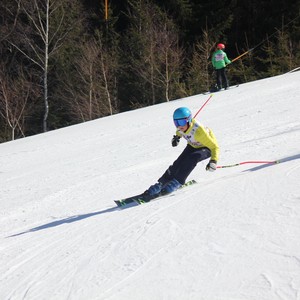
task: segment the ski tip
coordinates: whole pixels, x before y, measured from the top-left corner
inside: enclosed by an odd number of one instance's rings
[[[116,203],[118,209],[119,208],[121,210],[126,209],[137,206],[140,204],[142,204],[135,201],[128,203],[123,202],[119,201],[115,201],[117,200],[113,201]]]

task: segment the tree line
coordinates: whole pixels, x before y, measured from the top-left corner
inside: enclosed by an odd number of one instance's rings
[[[2,0],[0,6],[0,142],[7,141],[87,121],[128,110],[173,100],[207,91],[215,81],[211,61],[211,55],[217,43],[221,42],[225,44],[228,57],[232,59],[244,53],[247,53],[228,67],[229,84],[237,84],[284,73],[300,66],[300,1],[261,0],[243,1],[164,0],[112,0],[108,1],[74,0]]]

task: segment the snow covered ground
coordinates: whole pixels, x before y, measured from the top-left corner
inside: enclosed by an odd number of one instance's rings
[[[0,299],[22,299],[171,300],[300,300],[300,71],[241,85],[237,88],[215,94],[198,116],[198,120],[213,129],[218,139],[221,150],[219,165],[228,165],[251,160],[280,160],[280,164],[247,164],[235,167],[219,169],[213,173],[205,172],[206,161],[199,164],[188,179],[196,179],[198,184],[185,188],[166,198],[137,207],[121,210],[115,207],[112,200],[142,192],[154,183],[185,147],[183,139],[177,148],[171,147],[171,139],[175,131],[172,119],[173,110],[181,106],[187,106],[195,113],[207,99],[208,95],[199,95],[128,112],[0,145]]]

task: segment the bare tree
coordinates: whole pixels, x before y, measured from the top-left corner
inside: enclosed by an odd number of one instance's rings
[[[34,90],[32,87],[31,81],[26,79],[26,77],[22,69],[20,69],[16,78],[12,79],[9,75],[4,73],[4,68],[0,67],[0,114],[3,119],[11,130],[11,140],[14,140],[16,136],[16,131],[18,131],[22,137],[25,137],[24,131],[25,117],[26,113],[30,108],[29,99],[32,95]]]
[[[49,63],[52,56],[54,56],[63,44],[67,35],[72,28],[74,21],[67,20],[67,11],[72,5],[72,0],[16,0],[22,13],[26,16],[26,20],[22,22],[19,19],[18,34],[18,42],[15,35],[14,39],[9,39],[9,42],[31,62],[39,68],[42,72],[43,86],[44,117],[43,115],[43,132],[47,131],[47,123],[49,112],[49,96],[48,87]]]
[[[75,117],[84,121],[91,120],[102,116],[111,115],[118,111],[118,103],[116,95],[116,85],[118,65],[118,55],[115,46],[109,47],[102,35],[99,31],[96,37],[90,37],[81,47],[81,56],[75,63],[75,68],[77,76],[76,82],[68,82],[66,88],[69,92],[67,96],[67,100],[70,104],[70,108]]]
[[[156,68],[157,79],[160,84],[163,87],[166,101],[169,101],[173,98],[177,96],[181,96],[178,91],[180,86],[181,72],[182,67],[183,63],[183,55],[184,51],[179,45],[178,34],[169,22],[165,19],[165,23],[160,24],[153,24],[159,27],[154,29],[157,34],[156,40],[157,42],[157,50],[156,48],[158,64],[155,64]]]
[[[203,30],[203,37],[201,41],[196,42],[193,48],[192,57],[188,74],[188,86],[189,94],[194,94],[199,93],[204,91],[208,91],[213,81],[215,81],[215,78],[212,78],[211,56],[211,52],[215,44],[211,36],[210,32],[206,29],[207,30]]]
[[[2,12],[1,15],[2,23],[0,27],[0,42],[1,42],[7,39],[14,31],[16,27],[21,7],[21,0],[16,0],[15,2],[7,1],[1,1],[0,6],[0,12],[2,9],[3,13]]]
[[[128,13],[128,17],[132,20],[132,25],[128,33],[129,39],[131,39],[131,67],[136,74],[149,86],[150,96],[151,100],[147,104],[154,104],[164,99],[168,101],[172,98],[176,97],[178,90],[178,86],[181,76],[181,67],[183,60],[183,51],[178,42],[178,35],[176,31],[175,26],[165,13],[160,10],[156,5],[147,0],[132,0],[130,3],[133,9]]]

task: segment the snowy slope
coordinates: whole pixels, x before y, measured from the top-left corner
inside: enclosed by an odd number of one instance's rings
[[[169,197],[138,207],[119,211],[112,200],[142,192],[159,177],[186,146],[183,140],[176,149],[171,147],[171,138],[175,131],[171,115],[178,106],[188,106],[195,114],[209,96],[199,95],[105,118],[0,145],[0,299],[40,299],[180,300],[300,300],[300,294],[300,71],[241,85],[237,88],[215,94],[196,119],[213,129],[218,139],[221,150],[219,165],[226,165],[252,160],[281,160],[277,165],[248,164],[230,168],[219,169],[212,174],[205,171],[206,162],[199,163],[190,177],[197,180],[199,184],[184,189]]]

